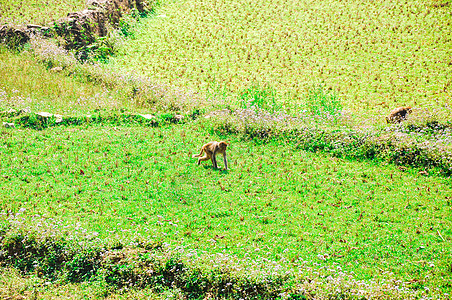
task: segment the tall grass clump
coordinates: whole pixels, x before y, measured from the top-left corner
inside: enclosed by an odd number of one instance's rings
[[[326,89],[322,83],[313,87],[308,93],[306,98],[306,102],[307,110],[315,117],[322,119],[331,119],[335,120],[341,115],[342,111],[342,105],[336,93],[330,89]]]
[[[281,105],[277,104],[277,95],[275,89],[267,86],[262,87],[258,85],[254,85],[241,91],[238,97],[240,102],[243,109],[255,109],[257,108],[273,113],[281,109]]]

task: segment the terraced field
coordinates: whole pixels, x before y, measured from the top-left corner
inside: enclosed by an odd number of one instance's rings
[[[11,299],[213,299],[449,299],[452,292],[452,170],[451,95],[452,69],[451,14],[449,1],[271,1],[176,1],[164,1],[145,17],[127,16],[110,36],[99,40],[96,46],[111,47],[114,56],[77,61],[77,52],[87,48],[66,51],[57,47],[54,39],[33,39],[18,50],[0,46],[0,122],[5,122],[0,131],[0,298]],[[83,2],[0,1],[0,22],[44,24],[85,6]],[[228,140],[229,170],[214,170],[209,161],[198,166],[192,155],[208,140]],[[415,111],[404,124],[386,125],[383,118],[392,107],[411,104]],[[40,118],[39,111],[62,115],[62,120]]]
[[[232,94],[237,94],[253,85],[269,86],[275,88],[286,108],[297,108],[313,85],[323,83],[337,93],[344,107],[356,114],[384,115],[390,108],[406,105],[422,108],[440,108],[450,104],[451,95],[452,67],[451,13],[449,8],[436,5],[437,1],[408,1],[397,3],[390,1],[270,1],[251,2],[250,1],[177,1],[163,7],[155,18],[144,20],[131,41],[123,45],[117,58],[112,61],[115,69],[132,70],[160,82],[198,91],[206,91],[209,86],[226,90]]]
[[[262,145],[231,139],[230,171],[214,171],[208,163],[198,166],[190,154],[198,152],[199,144],[208,139],[220,139],[216,136],[205,137],[196,124],[153,129],[130,127],[55,128],[39,132],[28,130],[21,132],[2,131],[1,196],[1,210],[30,228],[37,222],[56,228],[67,236],[74,239],[87,235],[102,241],[111,240],[127,244],[139,238],[150,238],[175,246],[187,247],[199,253],[225,253],[258,261],[268,259],[289,267],[300,259],[309,267],[337,265],[356,279],[383,278],[382,271],[392,273],[391,278],[421,281],[427,286],[445,289],[450,283],[445,271],[451,262],[450,196],[452,188],[448,179],[420,176],[415,173],[405,173],[394,167],[347,161],[297,150],[290,143],[281,148],[274,144]]]

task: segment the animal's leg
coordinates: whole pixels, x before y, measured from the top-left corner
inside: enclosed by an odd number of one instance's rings
[[[198,158],[198,165],[200,165],[201,161],[205,161],[209,160],[209,158],[206,154],[205,156]]]

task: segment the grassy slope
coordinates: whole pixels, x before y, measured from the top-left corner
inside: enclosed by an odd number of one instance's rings
[[[85,78],[67,77],[65,72],[59,73],[53,72],[38,62],[32,54],[26,52],[17,54],[13,54],[0,46],[0,111],[7,110],[11,108],[18,109],[29,107],[34,111],[49,111],[53,113],[72,114],[77,114],[91,112],[95,109],[108,109],[132,107],[133,103],[124,93],[116,89],[108,89],[99,85],[87,82]],[[54,49],[46,49],[51,52]]]
[[[34,219],[50,223],[61,220],[70,236],[86,231],[98,231],[100,238],[129,240],[139,235],[214,253],[224,250],[242,256],[256,257],[261,256],[282,261],[299,259],[327,265],[336,262],[346,270],[355,272],[357,278],[394,278],[421,280],[421,284],[451,291],[451,245],[450,183],[445,179],[402,172],[395,167],[339,160],[320,154],[310,154],[273,144],[261,146],[231,138],[231,172],[222,174],[206,166],[198,167],[190,156],[204,141],[218,137],[206,137],[206,128],[197,129],[190,125],[160,129],[93,127],[63,127],[41,131],[8,131],[1,128],[0,196],[3,213],[16,213],[25,208],[23,215],[26,226],[34,226],[33,214],[43,216]],[[136,39],[124,51],[129,51],[130,58],[120,57],[117,64],[128,58],[132,69],[136,68],[135,55],[143,55],[139,63],[146,75],[164,74],[160,80],[181,86],[198,87],[212,82],[213,78],[233,91],[243,88],[239,76],[256,77],[256,81],[269,81],[282,92],[302,93],[312,80],[322,80],[340,92],[346,107],[352,109],[355,94],[359,103],[369,101],[371,107],[380,96],[393,94],[398,104],[409,103],[402,100],[442,104],[451,92],[438,88],[450,81],[450,70],[446,64],[451,45],[447,34],[437,36],[448,26],[445,12],[432,9],[429,14],[409,12],[406,6],[395,7],[365,21],[383,22],[392,10],[400,9],[407,23],[423,22],[429,26],[419,35],[413,30],[405,48],[401,47],[405,39],[393,40],[394,34],[387,33],[388,43],[384,58],[370,55],[371,48],[363,26],[353,29],[361,34],[360,43],[351,43],[348,50],[338,53],[339,60],[330,52],[336,49],[329,41],[340,42],[340,35],[325,42],[328,33],[325,28],[329,23],[343,37],[353,32],[351,18],[338,14],[334,16],[343,22],[340,28],[321,19],[339,7],[319,4],[315,7],[299,5],[274,7],[287,7],[286,18],[271,19],[278,15],[270,13],[265,17],[277,33],[273,39],[279,43],[272,55],[286,57],[280,54],[292,39],[282,33],[290,29],[291,11],[300,9],[306,18],[300,28],[310,27],[325,33],[298,34],[301,54],[287,56],[289,60],[260,59],[264,54],[261,42],[269,38],[270,25],[261,26],[261,33],[242,28],[244,39],[234,31],[191,22],[194,15],[176,12],[190,5],[186,11],[204,11],[196,18],[207,23],[210,2],[188,4],[182,0],[162,10],[168,17],[143,21],[143,31],[136,32]],[[114,97],[114,105],[125,106],[127,97],[42,69],[28,54],[14,55],[1,51],[0,89],[6,91],[0,95],[0,108],[30,106],[35,110],[72,113],[91,111],[101,103],[110,107],[110,96]],[[147,53],[165,55],[152,42],[145,42],[143,53],[138,42],[147,40],[146,30],[160,33],[158,47],[168,50],[167,64],[176,76],[164,70],[160,56],[146,57]],[[267,10],[253,10],[253,16],[241,15],[239,6],[228,13],[225,25],[235,27],[232,18],[244,19],[254,25]],[[361,70],[392,75],[383,80],[377,94],[369,90],[370,77],[361,75]],[[224,42],[203,45],[203,33],[212,28],[225,35]],[[422,45],[410,70],[406,59],[413,39]],[[192,33],[183,31],[194,26],[198,29],[190,43],[166,36],[175,30],[178,38]],[[370,4],[367,10],[359,10],[353,1],[348,12],[354,16],[377,9]],[[412,74],[404,91],[398,74]],[[185,27],[176,27],[175,17],[186,17]],[[242,61],[247,53],[241,45],[251,46],[249,63]],[[150,72],[146,61],[154,62],[157,73]],[[199,69],[207,61],[215,72]],[[316,39],[321,46],[315,46],[313,40],[300,40],[304,35]],[[299,62],[296,70],[285,67],[294,60]],[[416,97],[423,87],[429,94],[423,98]],[[319,260],[317,254],[329,254],[327,261]],[[80,99],[87,99],[85,105],[71,105]],[[308,47],[318,47],[329,51],[310,51]],[[238,54],[231,59],[226,54],[230,50]],[[382,30],[374,30],[369,36],[381,34]],[[220,4],[226,8],[239,2]],[[348,71],[339,77],[340,68]],[[418,4],[410,2],[410,7],[415,8]]]
[[[54,0],[50,1],[48,0],[0,0],[0,25],[4,23],[23,24],[31,23],[44,25],[50,22],[66,16],[70,12],[78,11],[84,8],[86,1],[84,0]]]
[[[449,273],[452,234],[449,196],[452,188],[447,179],[400,172],[396,167],[346,161],[295,150],[292,146],[260,145],[231,139],[230,172],[216,172],[207,164],[198,167],[191,156],[204,141],[219,138],[215,136],[206,137],[204,130],[195,129],[192,124],[159,129],[124,127],[53,128],[39,132],[27,130],[19,132],[2,131],[0,194],[2,212],[16,213],[24,209],[25,222],[36,222],[37,213],[47,222],[52,219],[67,227],[67,234],[75,237],[79,231],[96,231],[102,239],[132,240],[136,237],[143,236],[214,253],[225,250],[241,257],[264,257],[277,260],[302,260],[325,263],[316,256],[329,254],[326,264],[337,262],[347,271],[355,271],[357,278],[397,277],[406,280],[425,280],[426,285],[449,289],[452,280]],[[380,275],[385,271],[394,271],[394,275]]]
[[[434,8],[429,1],[335,1],[268,1],[252,2],[240,0],[224,1],[177,1],[162,8],[159,17],[145,20],[133,39],[121,49],[121,54],[115,60],[116,67],[135,71],[163,82],[196,90],[205,90],[209,84],[215,83],[234,92],[240,91],[254,83],[267,84],[274,87],[281,94],[288,94],[290,103],[302,101],[306,92],[314,83],[323,82],[337,92],[345,107],[357,114],[386,114],[390,108],[402,105],[425,107],[445,106],[451,99],[452,66],[451,14],[449,8]]]

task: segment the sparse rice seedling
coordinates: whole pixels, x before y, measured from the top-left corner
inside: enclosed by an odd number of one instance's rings
[[[280,94],[293,101],[306,103],[304,97],[315,82],[323,82],[326,88],[335,91],[344,109],[356,116],[355,124],[384,122],[384,117],[392,108],[405,105],[421,107],[431,104],[438,108],[443,107],[450,102],[451,94],[450,84],[452,71],[449,62],[452,55],[450,35],[451,24],[447,7],[433,6],[427,1],[412,0],[403,2],[383,1],[373,2],[351,1],[343,2],[334,0],[311,2],[302,0],[292,1],[204,1],[178,1],[165,5],[158,10],[155,18],[143,20],[137,28],[134,38],[119,49],[119,56],[112,61],[112,68],[116,70],[132,70],[160,82],[191,90],[205,91],[212,81],[236,95],[256,84],[262,85],[269,84]]]

